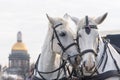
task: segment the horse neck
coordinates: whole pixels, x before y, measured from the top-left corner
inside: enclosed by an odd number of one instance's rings
[[[55,59],[56,57],[56,53],[53,53],[51,46],[51,42],[52,36],[53,33],[50,31],[48,31],[45,41],[43,47],[41,55],[39,61],[38,66],[38,70],[42,72],[48,72],[52,71],[56,69]],[[51,79],[49,78],[53,79],[57,77],[55,76],[57,73],[58,72],[53,72],[55,73],[43,74],[41,75],[44,76],[45,79]],[[37,76],[38,77],[40,77],[38,73]]]
[[[99,37],[99,45],[98,43],[99,47],[99,50],[97,58],[98,63],[100,59],[104,50],[104,43],[101,37]]]
[[[114,49],[110,43],[107,44],[107,47],[105,51],[106,51],[105,55],[104,55],[103,63],[101,64],[101,67],[99,68],[99,70],[98,70],[101,73],[105,72],[105,71],[109,71],[109,70],[116,70],[116,66],[114,64],[113,58],[111,57],[111,54],[112,54],[113,57],[114,57],[115,60],[115,59],[118,65],[120,65],[120,56],[117,51]],[[102,39],[100,38],[99,50],[100,50],[98,54],[98,57],[97,57],[97,63],[99,63],[104,52],[104,49],[105,49],[105,44]],[[107,63],[105,64],[106,55],[108,55]],[[104,70],[101,69],[103,68],[104,64],[106,65],[105,69]],[[109,51],[109,49],[111,50]],[[110,54],[110,53],[112,53]],[[120,66],[119,66],[120,67]]]

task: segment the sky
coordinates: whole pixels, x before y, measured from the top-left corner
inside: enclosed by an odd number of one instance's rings
[[[31,58],[31,62],[35,62],[39,54],[40,52],[41,54],[41,49],[44,42],[45,37],[47,32],[48,26],[48,21],[46,16],[46,12],[49,16],[54,17],[63,17],[64,14],[67,13],[72,16],[79,17],[77,18],[82,18],[87,15],[94,17],[97,17],[102,15],[107,12],[108,12],[108,15],[105,21],[100,25],[99,26],[99,30],[102,31],[119,31],[120,29],[120,0],[0,0],[0,64],[8,66],[8,58],[11,51],[12,46],[16,43],[17,37],[17,32],[21,30],[22,34],[23,41],[27,47],[28,49],[28,53],[29,53]]]

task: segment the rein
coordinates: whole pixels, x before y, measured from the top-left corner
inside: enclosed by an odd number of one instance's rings
[[[42,72],[38,70],[38,62],[40,58],[40,54],[36,62],[36,64],[35,64],[35,70],[36,70],[36,73],[35,74],[37,74],[37,71],[39,75],[42,79],[39,80],[47,80],[42,76],[42,74],[50,74],[50,73],[53,73],[60,70],[61,69],[64,68],[67,62],[64,61],[64,62],[61,64],[60,67],[52,71],[49,71],[49,72]],[[38,78],[36,76],[33,76],[33,80],[37,80],[35,78]],[[39,78],[38,79],[39,79]]]
[[[68,62],[62,59],[62,64],[60,64],[59,68],[56,69],[52,71],[46,72],[42,72],[38,70],[38,62],[40,58],[40,54],[35,65],[36,73],[38,72],[39,76],[43,79],[40,79],[35,76],[34,75],[33,80],[47,80],[41,75],[44,74],[48,74],[53,73],[59,71],[56,79],[52,79],[55,80],[63,80],[68,78],[64,77],[60,79],[58,79],[60,75],[60,70],[63,69],[65,77],[67,73],[66,72],[66,63]],[[60,26],[60,25],[64,25],[61,23],[59,24],[54,27],[53,26],[53,31],[52,40],[51,38],[52,44],[51,45],[52,47],[51,47],[53,51],[53,46],[54,35],[55,35],[58,41],[58,44],[61,48],[63,50],[62,55],[63,55],[65,51],[74,45],[78,45],[76,43],[72,43],[66,47],[63,46],[57,34],[56,28]],[[72,56],[69,56],[67,59],[67,60],[71,58],[71,57],[78,56],[76,55]],[[69,75],[70,75],[72,74],[68,71],[70,71],[68,67],[67,68]]]

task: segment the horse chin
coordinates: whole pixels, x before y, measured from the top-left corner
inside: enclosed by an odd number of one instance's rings
[[[80,64],[80,59],[81,61],[80,57],[75,57],[77,58],[72,58],[74,59],[69,61],[70,63],[73,67],[74,68],[78,68]]]
[[[73,69],[74,68],[78,68],[78,65],[76,64],[72,64]]]

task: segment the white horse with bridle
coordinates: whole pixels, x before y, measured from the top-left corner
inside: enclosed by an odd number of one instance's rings
[[[105,14],[95,19],[93,18],[91,18],[87,16],[81,20],[79,20],[79,19],[75,17],[71,17],[74,22],[76,23],[77,27],[77,41],[80,53],[81,58],[82,58],[80,66],[81,68],[82,76],[84,76],[84,80],[120,80],[120,55],[112,46],[109,42],[109,41],[106,40],[101,38],[101,37],[98,31],[98,27],[97,25],[102,23],[106,17],[107,15],[107,13],[105,13]]]
[[[33,80],[53,80],[64,79],[64,77],[67,77],[66,70],[64,67],[65,67],[67,61],[69,61],[72,66],[75,67],[79,64],[79,56],[76,56],[79,54],[77,48],[77,46],[74,40],[73,33],[70,28],[67,21],[64,17],[62,18],[55,18],[49,17],[47,14],[47,17],[49,21],[49,27],[46,37],[43,47],[42,51],[37,61],[37,65],[34,65],[37,67],[35,67]],[[60,54],[60,59],[58,59],[63,61],[60,62],[56,62],[57,53],[59,56]]]

